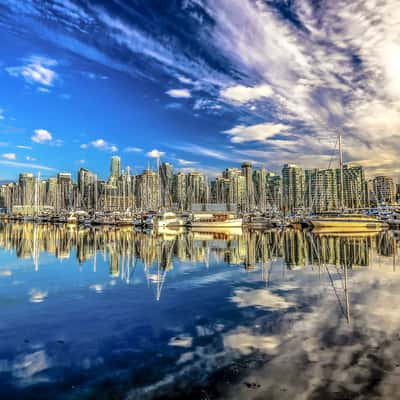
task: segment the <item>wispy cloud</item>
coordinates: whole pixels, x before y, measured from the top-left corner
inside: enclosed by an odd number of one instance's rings
[[[183,166],[187,166],[199,164],[198,163],[197,161],[193,161],[182,159],[178,159],[178,161],[179,165]]]
[[[55,168],[50,167],[42,165],[27,163],[13,161],[5,160],[0,160],[0,164],[3,165],[14,167],[19,167],[27,169],[38,170],[55,171]]]
[[[4,113],[3,109],[0,108],[0,120],[4,120],[5,116],[4,118]]]
[[[139,147],[127,147],[122,151],[129,153],[139,153],[143,151],[143,149]]]
[[[27,83],[34,84],[38,84],[43,85],[49,87],[53,86],[54,82],[57,78],[57,74],[53,68],[58,64],[55,60],[48,58],[37,56],[32,56],[22,61],[24,62],[21,66],[7,67],[6,70],[11,76],[18,77],[22,77]],[[42,87],[42,91],[49,90]]]
[[[397,2],[393,0],[383,0],[378,9],[372,8],[362,0],[325,3],[323,8],[316,8],[312,1],[294,1],[291,10],[297,19],[295,24],[291,18],[284,18],[278,11],[274,2],[261,2],[246,0],[235,1],[223,0],[217,3],[209,1],[202,2],[204,10],[213,19],[212,38],[213,46],[219,51],[250,81],[258,82],[256,86],[239,84],[221,89],[221,97],[239,105],[266,97],[269,104],[267,122],[290,126],[300,140],[302,136],[309,135],[316,141],[332,134],[336,126],[344,130],[347,146],[368,143],[371,149],[381,144],[382,138],[400,137],[400,79],[397,71],[400,66],[400,49],[397,38],[400,19]],[[254,134],[240,129],[239,142]],[[312,155],[316,147],[304,148],[300,145],[297,150]],[[383,163],[391,148],[386,145],[381,155]],[[274,157],[284,160],[284,155],[277,152]],[[264,141],[265,135],[255,135]],[[400,140],[395,146],[400,151]],[[259,93],[257,88],[263,88]]]
[[[232,161],[231,155],[227,152],[223,152],[218,150],[214,150],[210,148],[204,146],[193,144],[185,144],[183,145],[172,145],[169,147],[188,153],[203,157],[208,157],[220,160],[227,161]]]
[[[179,98],[190,98],[191,96],[191,94],[189,90],[187,89],[171,89],[166,92],[170,97]]]
[[[289,127],[282,124],[266,123],[260,124],[247,126],[239,125],[223,132],[231,136],[232,143],[241,143],[249,141],[264,141],[275,136],[279,134],[286,134]]]
[[[227,100],[239,103],[239,104],[264,98],[270,97],[273,93],[271,86],[267,84],[263,84],[255,87],[249,87],[241,85],[237,85],[228,87],[221,90],[220,93],[221,97]]]
[[[152,158],[158,158],[163,157],[166,153],[162,151],[156,150],[158,149],[154,149],[146,153],[146,156]]]
[[[22,149],[29,150],[33,148],[31,146],[21,145],[17,145],[16,147],[20,149]]]
[[[16,154],[14,153],[4,153],[3,152],[2,157],[9,160],[15,160],[16,158]]]
[[[118,151],[118,147],[116,145],[112,144],[101,138],[92,141],[88,143],[81,144],[80,147],[82,149],[86,149],[90,147],[100,150],[105,151],[113,152],[117,152]]]

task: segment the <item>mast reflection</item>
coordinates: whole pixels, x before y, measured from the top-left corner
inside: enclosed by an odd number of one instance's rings
[[[32,259],[35,270],[39,271],[41,254],[46,253],[60,259],[75,257],[79,265],[92,260],[93,272],[97,272],[97,261],[100,256],[108,265],[110,276],[115,279],[120,279],[130,284],[138,261],[143,269],[149,286],[155,287],[155,296],[159,301],[168,271],[174,269],[174,263],[183,262],[194,264],[202,264],[206,267],[221,263],[243,267],[246,271],[261,270],[262,279],[269,283],[273,263],[278,261],[284,270],[295,270],[309,265],[328,270],[335,265],[345,281],[347,291],[347,269],[370,267],[373,262],[373,256],[393,258],[393,269],[395,269],[398,242],[392,232],[385,232],[378,234],[358,234],[350,235],[314,234],[310,232],[294,230],[244,231],[240,235],[228,232],[201,232],[169,231],[160,233],[154,232],[137,232],[131,228],[99,228],[77,227],[71,228],[61,225],[48,225],[4,223],[0,225],[0,248],[15,252],[18,258]]]

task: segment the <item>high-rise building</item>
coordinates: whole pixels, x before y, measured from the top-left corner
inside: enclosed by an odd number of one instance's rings
[[[216,179],[211,182],[211,198],[213,203],[223,204],[227,204],[228,203],[229,193],[230,184],[231,184],[230,180],[221,176],[217,177],[216,178]]]
[[[332,210],[336,209],[338,206],[338,195],[337,174],[336,169],[314,169],[305,171],[305,206],[310,210],[317,212]]]
[[[393,204],[396,200],[395,186],[392,178],[387,176],[382,175],[376,176],[373,180],[373,189],[378,205],[387,204]]]
[[[58,193],[59,197],[60,210],[67,210],[71,209],[74,205],[73,192],[73,185],[71,173],[63,172],[57,174]]]
[[[281,176],[273,173],[269,173],[267,179],[267,204],[268,208],[276,211],[281,210],[282,206],[282,180]]]
[[[255,205],[255,195],[254,191],[253,172],[252,164],[246,161],[242,163],[242,173],[244,177],[245,186],[244,193],[244,211],[250,211],[254,209]]]
[[[80,198],[80,205],[83,209],[90,210],[95,210],[96,208],[98,191],[97,184],[97,175],[84,168],[80,168],[78,175],[78,187]]]
[[[58,182],[56,177],[51,177],[47,180],[46,185],[46,204],[51,207],[58,212],[59,208],[59,199]]]
[[[119,156],[113,156],[111,157],[110,176],[110,184],[116,184],[116,182],[120,176],[121,174],[121,160]]]
[[[163,162],[159,167],[159,171],[161,184],[161,201],[163,206],[166,207],[171,206],[172,202],[173,177],[174,177],[172,164],[167,162]]]
[[[255,204],[258,209],[262,211],[266,211],[268,207],[267,204],[267,200],[268,178],[268,173],[266,169],[258,169],[253,172],[254,189],[255,195]]]
[[[363,167],[359,166],[348,165],[344,165],[343,168],[343,194],[341,191],[341,173],[340,169],[337,169],[338,194],[339,202],[339,207],[341,207],[342,195],[343,197],[343,207],[351,209],[361,208],[367,206],[367,188],[365,179],[365,175]]]
[[[223,173],[223,177],[229,180],[229,184],[227,202],[228,204],[237,205],[242,210],[244,206],[245,196],[245,178],[242,173],[242,170],[238,168],[227,168]]]
[[[159,174],[150,169],[145,169],[142,174],[137,177],[136,194],[136,201],[138,209],[142,211],[149,210],[157,210],[160,205],[160,193]]]
[[[173,191],[172,189],[173,197],[173,201],[179,209],[186,209],[187,205],[187,195],[186,191],[187,185],[187,179],[185,173],[181,172],[178,172],[175,176],[174,174],[173,183]]]
[[[304,205],[304,173],[302,169],[298,166],[294,164],[285,164],[282,170],[282,206],[284,212],[292,212],[303,207]]]
[[[19,176],[19,180],[18,184],[19,188],[19,205],[26,206],[30,205],[34,205],[35,183],[35,176],[31,173],[21,173]]]
[[[207,185],[205,177],[203,173],[194,171],[195,172],[190,172],[187,176],[187,194],[188,208],[190,209],[193,204],[203,204],[207,202]]]

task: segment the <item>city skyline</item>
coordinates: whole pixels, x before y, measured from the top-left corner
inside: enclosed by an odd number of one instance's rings
[[[121,157],[113,155],[109,161],[109,173],[107,179],[99,178],[96,172],[80,167],[75,176],[70,172],[60,172],[53,176],[45,179],[32,173],[20,173],[18,180],[0,185],[0,209],[13,214],[35,214],[42,212],[74,212],[78,210],[93,213],[97,211],[144,212],[165,209],[194,211],[199,207],[223,207],[228,210],[244,213],[251,213],[258,211],[271,214],[305,212],[322,212],[343,209],[355,210],[385,205],[397,205],[400,201],[400,184],[395,184],[392,176],[378,175],[372,179],[366,178],[364,167],[346,163],[342,169],[333,167],[322,169],[304,169],[295,164],[283,164],[280,174],[276,174],[263,168],[256,168],[248,161],[241,162],[241,168],[229,167],[222,171],[213,179],[208,179],[205,174],[199,171],[191,171],[187,173],[174,169],[174,164],[157,160],[157,166],[155,170],[149,166],[138,174],[132,172],[129,168],[121,169]]]
[[[399,150],[400,115],[397,104],[400,98],[398,75],[399,49],[396,39],[398,15],[395,1],[382,1],[379,7],[370,7],[362,1],[347,3],[341,1],[319,7],[310,2],[286,2],[226,1],[186,0],[171,2],[137,2],[133,5],[114,1],[85,3],[77,0],[40,2],[6,0],[0,6],[0,37],[5,44],[0,59],[0,80],[3,89],[0,94],[0,180],[15,180],[19,172],[40,171],[45,176],[83,166],[105,177],[108,172],[108,159],[111,154],[120,155],[137,174],[158,156],[187,173],[189,169],[200,170],[212,178],[228,166],[240,167],[243,159],[277,174],[284,163],[296,163],[305,169],[313,167],[327,168],[335,145],[337,130],[343,131],[345,162],[363,166],[367,176],[391,175],[397,183],[400,170],[396,161]]]

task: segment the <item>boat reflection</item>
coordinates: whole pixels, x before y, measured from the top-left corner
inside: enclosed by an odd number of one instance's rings
[[[130,283],[138,260],[142,264],[149,284],[156,284],[158,300],[168,272],[176,262],[188,262],[194,264],[224,263],[235,266],[243,266],[245,270],[260,270],[264,281],[269,279],[266,270],[271,267],[271,263],[279,262],[281,268],[293,270],[305,267],[309,265],[323,267],[327,265],[351,268],[370,267],[372,255],[396,258],[397,238],[390,232],[371,232],[344,234],[317,233],[295,230],[244,231],[237,232],[233,229],[222,231],[186,231],[181,228],[175,229],[163,229],[158,231],[138,232],[130,227],[102,227],[93,228],[77,226],[73,229],[59,225],[4,223],[0,225],[0,248],[14,251],[17,257],[33,260],[35,270],[39,270],[41,254],[49,254],[60,260],[75,257],[79,265],[92,260],[93,270],[97,270],[97,258],[101,257],[108,263],[110,275]]]

